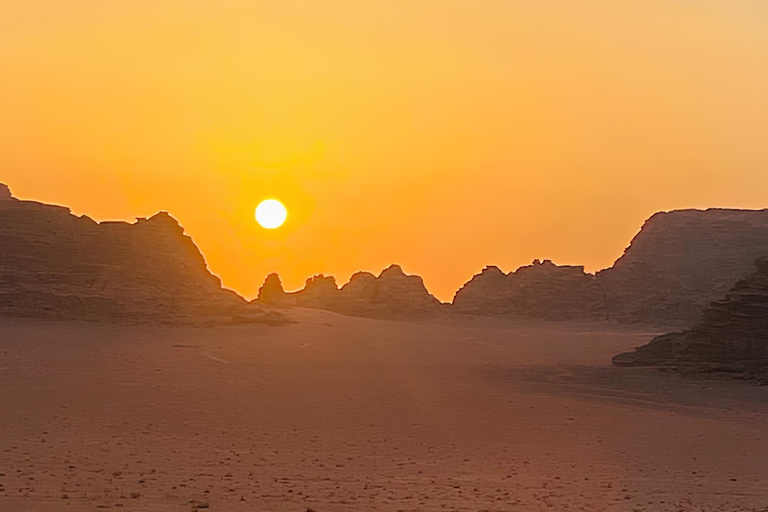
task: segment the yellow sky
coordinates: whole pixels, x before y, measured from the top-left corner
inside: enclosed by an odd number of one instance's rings
[[[511,270],[537,257],[600,269],[618,257],[644,219],[656,210],[706,206],[768,207],[768,7],[765,0],[516,1],[512,0],[113,0],[0,0],[0,178],[20,197],[65,204],[96,219],[130,219],[167,209],[185,226],[225,285],[253,298],[267,272],[279,271],[288,289],[299,288],[310,274],[327,273],[343,282],[356,270],[378,271],[394,261],[423,276],[429,289],[444,300],[487,263]],[[256,204],[267,196],[283,200],[291,214],[285,227],[272,232],[259,228],[252,215]]]

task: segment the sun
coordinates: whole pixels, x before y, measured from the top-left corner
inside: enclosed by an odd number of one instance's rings
[[[283,225],[287,218],[288,211],[281,202],[275,199],[269,199],[261,202],[257,207],[255,211],[255,217],[258,223],[265,229],[276,229]]]

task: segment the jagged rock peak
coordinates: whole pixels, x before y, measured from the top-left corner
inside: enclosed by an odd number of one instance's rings
[[[485,267],[484,267],[479,275],[502,275],[502,276],[506,275],[500,267],[493,265],[489,265]]]
[[[0,201],[16,200],[12,194],[10,189],[8,185],[1,183],[0,184]]]
[[[159,226],[165,228],[169,228],[174,230],[183,232],[184,230],[178,221],[166,211],[161,211],[147,218],[137,218],[137,224],[144,225]]]
[[[385,277],[400,276],[406,276],[406,275],[401,266],[397,264],[392,264],[387,268],[383,270],[379,276],[379,278]]]
[[[280,278],[277,273],[270,273],[266,278],[261,288],[260,288],[257,300],[259,302],[274,303],[286,295]]]
[[[318,274],[314,276],[307,279],[305,283],[305,290],[309,288],[327,287],[331,287],[338,289],[337,283],[335,277],[331,276],[326,276],[323,274]]]

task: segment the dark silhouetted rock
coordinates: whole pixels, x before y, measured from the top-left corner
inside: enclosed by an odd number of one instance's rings
[[[0,201],[17,201],[17,199],[13,197],[9,187],[7,185],[0,183]]]
[[[712,301],[720,297],[741,277],[750,273],[754,259],[768,252],[768,211],[712,209],[708,210],[683,210],[654,214],[643,226],[623,255],[611,268],[598,272],[596,276],[584,273],[581,267],[562,267],[547,262],[526,267],[507,275],[494,267],[489,267],[466,284],[454,297],[454,311],[463,313],[554,319],[592,319],[605,318],[627,323],[643,322],[661,324],[691,325],[699,319],[704,308]]]
[[[307,279],[304,289],[293,292],[285,292],[278,274],[274,273],[267,276],[256,301],[261,304],[285,307],[302,307],[318,309],[332,309],[335,302],[338,298],[339,290],[333,277],[327,277],[321,274]]]
[[[722,300],[714,301],[704,312],[700,322],[687,331],[669,333],[656,337],[648,344],[637,349],[633,352],[619,355],[613,359],[614,364],[626,366],[675,366],[694,371],[711,373],[716,372],[747,378],[753,378],[768,382],[768,259],[763,258],[756,261],[757,271],[736,283]]]
[[[440,313],[443,305],[427,291],[422,279],[418,276],[406,275],[400,266],[393,265],[381,273],[378,277],[368,272],[360,272],[353,275],[348,283],[339,289],[334,278],[321,275],[308,279],[304,289],[288,293],[284,292],[276,275],[269,275],[257,299],[259,303],[283,306],[296,306],[334,311],[345,315],[378,318],[408,318],[421,317]]]
[[[306,280],[305,288],[294,294],[297,306],[321,309],[330,309],[338,298],[339,290],[335,278],[331,276],[325,276],[320,274]]]
[[[164,212],[131,224],[124,222],[96,222],[87,217],[73,216],[68,208],[35,202],[10,199],[3,193],[8,187],[0,187],[0,194],[6,198],[0,201],[0,317],[17,317],[195,324],[230,321],[238,314],[240,322],[257,318],[257,313],[238,295],[221,287],[220,280],[208,271],[204,258],[176,220]]]
[[[414,317],[437,314],[441,311],[441,303],[428,292],[421,277],[413,275],[406,275],[399,265],[393,265],[386,269],[377,277],[372,274],[365,272],[355,274],[347,284],[341,288],[338,299],[333,306],[335,310],[341,313],[352,315],[380,317]]]
[[[496,266],[487,266],[480,273],[476,275],[455,294],[452,306],[453,311],[459,313],[487,315],[509,315],[512,308],[509,276]]]
[[[605,291],[609,316],[625,322],[671,322],[691,324],[700,318],[701,312],[710,302],[719,298],[741,278],[752,271],[755,259],[768,253],[768,210],[755,211],[724,209],[684,210],[658,213],[649,218],[620,259],[611,268],[597,273],[598,280]]]
[[[602,293],[594,275],[585,273],[582,266],[557,266],[549,260],[542,261],[535,260],[531,265],[521,267],[511,274],[505,274],[496,267],[488,267],[457,292],[453,304],[455,312],[467,314],[486,314],[557,320],[584,319],[600,319],[605,317]]]
[[[291,300],[284,290],[282,283],[277,273],[271,273],[266,278],[264,283],[260,289],[257,300],[260,303],[279,306],[294,305],[294,301]]]

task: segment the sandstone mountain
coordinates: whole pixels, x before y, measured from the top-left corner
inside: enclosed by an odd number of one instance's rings
[[[679,367],[701,372],[720,372],[744,378],[756,378],[768,384],[768,257],[756,260],[756,271],[736,284],[721,300],[715,301],[704,311],[701,321],[689,330],[671,333],[656,337],[648,344],[637,349],[633,352],[619,355],[613,359],[614,364],[626,366],[668,366]]]
[[[334,278],[321,275],[308,279],[304,289],[286,294],[276,273],[269,275],[259,293],[257,303],[281,306],[296,306],[334,311],[345,315],[378,318],[406,318],[421,317],[440,313],[443,305],[427,291],[422,279],[418,276],[406,275],[400,266],[392,265],[381,273],[378,277],[368,272],[360,272],[353,275],[348,283],[339,289]]]
[[[691,325],[698,320],[708,303],[723,295],[738,279],[751,271],[753,260],[762,255],[768,255],[768,210],[751,211],[743,210],[711,209],[707,210],[682,210],[654,214],[643,226],[623,255],[613,266],[594,275],[584,273],[582,267],[557,266],[548,261],[521,268],[508,275],[494,267],[487,268],[464,286],[454,297],[454,310],[463,313],[557,319],[612,319],[627,323],[640,322]]]
[[[250,306],[233,292],[222,289],[220,281],[208,271],[203,256],[178,223],[165,212],[131,224],[124,222],[100,222],[73,215],[68,208],[15,199],[6,185],[0,185],[0,316],[162,321],[176,323],[250,321],[262,311],[258,305],[293,306],[324,309],[350,315],[383,318],[421,317],[446,312],[559,320],[585,320],[612,319],[622,321],[693,325],[710,302],[722,296],[741,277],[750,273],[754,259],[768,254],[768,210],[684,210],[653,214],[612,267],[592,275],[579,266],[559,266],[548,260],[536,261],[507,275],[496,267],[487,267],[458,291],[451,306],[444,305],[428,292],[420,277],[407,275],[395,264],[377,276],[367,272],[357,273],[340,289],[334,278],[321,275],[308,279],[303,290],[286,294],[277,275],[268,276],[255,304]]]
[[[522,267],[510,274],[505,274],[496,267],[488,267],[457,292],[453,304],[454,312],[467,314],[516,316],[534,318],[559,320],[582,319],[603,319],[606,315],[602,292],[594,275],[585,273],[583,266],[557,266],[549,260],[542,262],[535,260],[531,265]]]
[[[259,312],[249,308],[246,301],[233,292],[223,289],[219,279],[209,272],[204,259],[192,240],[169,214],[162,212],[131,224],[124,222],[96,222],[85,216],[74,216],[68,208],[15,199],[4,184],[0,189],[0,316],[187,324],[258,320]],[[273,315],[260,320],[278,319]]]
[[[609,269],[597,273],[597,278],[605,292],[609,316],[628,322],[681,321],[691,324],[700,318],[701,313],[711,301],[718,299],[741,278],[752,272],[754,260],[768,254],[768,210],[709,209],[705,210],[683,210],[658,213],[649,218],[620,259]]]

